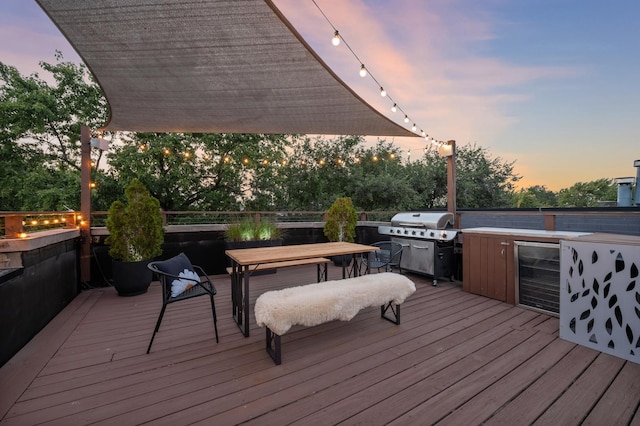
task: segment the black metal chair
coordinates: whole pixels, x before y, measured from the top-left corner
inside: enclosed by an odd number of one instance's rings
[[[192,264],[184,253],[182,253],[172,258],[164,261],[149,262],[148,266],[158,277],[162,286],[163,304],[150,342],[146,353],[149,353],[155,336],[159,329],[165,311],[168,304],[206,295],[210,296],[216,341],[219,342],[217,326],[217,319],[214,298],[216,291],[215,287],[201,267]]]
[[[371,268],[377,268],[379,272],[383,267],[386,272],[392,271],[396,266],[401,274],[402,272],[400,264],[402,255],[403,247],[400,243],[391,241],[382,241],[380,242],[376,242],[370,245],[380,247],[379,251],[369,253],[369,256],[362,259],[363,263]]]

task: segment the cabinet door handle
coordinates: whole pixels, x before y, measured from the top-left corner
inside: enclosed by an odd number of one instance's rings
[[[505,252],[505,251],[503,248],[501,251],[501,256],[504,256]]]
[[[511,245],[507,242],[501,242],[500,244],[503,246],[508,246]]]

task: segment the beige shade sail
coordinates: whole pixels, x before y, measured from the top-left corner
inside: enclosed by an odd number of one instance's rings
[[[110,118],[104,130],[170,132],[237,133],[275,133],[394,136],[418,136],[377,112],[334,74],[269,0],[36,0],[69,41],[92,72],[103,90],[110,107]]]

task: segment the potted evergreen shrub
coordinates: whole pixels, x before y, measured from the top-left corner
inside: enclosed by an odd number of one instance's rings
[[[110,246],[109,253],[113,260],[113,284],[120,296],[131,296],[141,294],[146,292],[152,280],[152,272],[147,267],[147,263],[162,253],[161,246],[164,240],[163,221],[159,201],[151,195],[144,185],[138,179],[133,179],[125,190],[126,204],[119,200],[112,203],[109,210],[106,225],[110,235],[106,238],[105,243]]]
[[[327,212],[327,218],[324,227],[324,235],[332,242],[355,242],[357,220],[358,216],[350,197],[342,197],[336,199]],[[341,266],[343,261],[350,262],[351,256],[337,256],[333,258],[334,264]],[[349,259],[344,259],[346,257]]]

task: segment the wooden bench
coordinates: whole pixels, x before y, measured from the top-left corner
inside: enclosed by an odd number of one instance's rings
[[[396,273],[387,272],[340,280],[329,281],[265,292],[256,301],[254,310],[258,326],[266,326],[266,350],[277,365],[281,364],[281,338],[293,325],[313,326],[334,320],[350,321],[361,309],[374,306],[381,306],[381,317],[396,324],[400,324],[400,304],[415,291],[415,284],[405,276]]]
[[[255,265],[248,265],[251,273],[260,271],[264,271],[290,267],[309,265],[314,265],[314,264],[319,266],[323,264],[325,265],[332,261],[330,259],[319,257],[321,258],[312,258],[277,262],[267,263]],[[231,266],[226,268],[228,274],[231,275],[233,271]],[[243,272],[241,269],[238,274],[242,274]],[[325,275],[326,277],[326,270]]]

